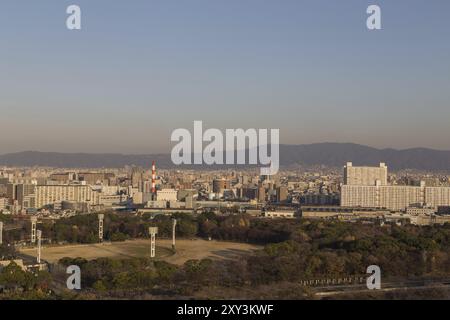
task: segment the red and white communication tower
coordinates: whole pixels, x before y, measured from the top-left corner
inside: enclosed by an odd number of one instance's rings
[[[154,197],[156,194],[156,165],[155,161],[153,161],[152,166],[152,187],[151,192]]]

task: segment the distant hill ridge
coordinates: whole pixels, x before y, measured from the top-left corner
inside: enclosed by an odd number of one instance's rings
[[[424,148],[417,148],[401,150],[391,149],[379,149],[351,143],[319,143],[304,145],[280,145],[280,161],[282,166],[299,164],[308,166],[317,165],[323,165],[335,167],[340,167],[350,160],[356,165],[376,165],[380,162],[385,162],[392,170],[407,169],[413,169],[433,171],[450,171],[450,151],[443,151]],[[126,165],[134,165],[146,167],[150,167],[152,161],[157,161],[159,168],[174,168],[170,158],[170,154],[138,155],[115,154],[65,153],[27,151],[0,155],[0,165],[13,166],[42,166],[66,168],[85,168],[122,167]]]

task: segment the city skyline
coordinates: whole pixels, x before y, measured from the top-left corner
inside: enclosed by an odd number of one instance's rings
[[[0,36],[3,40],[0,55],[0,69],[5,76],[1,77],[0,154],[28,150],[68,152],[144,154],[171,152],[170,136],[173,130],[190,126],[194,120],[203,120],[207,128],[280,128],[280,143],[293,145],[323,142],[349,142],[381,148],[406,149],[416,147],[450,150],[449,108],[450,64],[450,44],[444,40],[450,32],[446,14],[450,9],[449,1],[395,1],[347,1],[343,3],[324,1],[286,1],[282,3],[253,1],[191,1],[187,3],[169,3],[161,1],[136,1],[132,3],[75,1],[82,9],[83,27],[79,32],[65,29],[66,7],[74,2],[48,0],[29,3],[24,11],[23,1],[5,1],[0,16]],[[382,30],[370,31],[365,27],[367,5],[377,3],[382,9]]]
[[[167,317],[213,318],[227,316],[275,317],[305,310],[295,301],[346,300],[445,300],[450,298],[450,44],[450,0],[196,0],[182,1],[150,0],[116,1],[104,0],[2,0],[0,16],[0,301],[148,301],[152,313],[160,307]],[[116,316],[127,316],[131,311],[124,308]]]

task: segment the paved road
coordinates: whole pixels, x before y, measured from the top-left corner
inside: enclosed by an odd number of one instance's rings
[[[443,279],[429,280],[413,280],[397,281],[382,283],[380,290],[376,290],[376,292],[387,292],[406,289],[422,289],[445,288],[450,288],[450,278],[441,278]],[[314,287],[315,294],[320,297],[325,297],[334,296],[342,294],[352,294],[374,292],[373,290],[368,290],[365,284],[360,284],[356,285],[338,285],[319,287]]]

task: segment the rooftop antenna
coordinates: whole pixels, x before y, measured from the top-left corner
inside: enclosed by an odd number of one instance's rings
[[[30,220],[31,222],[31,243],[34,244],[36,243],[36,232],[37,218],[33,216]]]
[[[153,258],[155,257],[156,249],[156,235],[158,232],[158,228],[156,227],[149,227],[149,232],[151,240],[151,244],[150,257]]]
[[[98,214],[99,225],[98,226],[98,231],[99,241],[102,242],[103,242],[104,228],[104,214]]]

